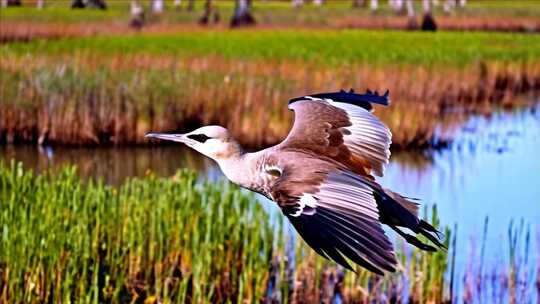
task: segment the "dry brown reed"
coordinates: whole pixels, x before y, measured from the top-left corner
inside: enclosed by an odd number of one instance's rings
[[[170,20],[155,20],[139,30],[132,29],[124,18],[117,18],[108,20],[80,22],[41,22],[16,20],[1,21],[0,32],[0,44],[15,41],[28,41],[39,38],[51,39],[67,37],[119,34],[127,34],[140,31],[157,33],[178,32],[200,30],[206,29],[194,23],[180,22],[174,22]],[[540,22],[538,18],[525,16],[506,16],[502,18],[495,16],[437,16],[437,25],[440,30],[453,31],[488,31],[511,32],[526,32],[535,33],[540,31]],[[307,20],[295,22],[295,26],[301,26],[305,28],[344,28],[410,30],[410,19],[406,16],[379,16],[365,15],[360,18],[355,15],[348,15],[325,23],[305,23]],[[255,28],[289,28],[291,24],[260,22]],[[227,22],[212,26],[213,29],[228,29]],[[417,24],[422,23],[418,19]]]
[[[61,55],[43,58],[26,56],[11,59],[2,64],[4,79],[0,84],[3,105],[0,109],[0,141],[5,142],[46,142],[71,145],[86,144],[113,145],[145,143],[144,134],[151,130],[170,131],[191,129],[204,124],[221,124],[231,129],[245,146],[258,147],[276,143],[286,135],[293,121],[293,115],[287,110],[286,101],[290,98],[316,92],[353,88],[359,91],[369,89],[382,91],[389,88],[393,105],[387,108],[377,107],[376,112],[394,133],[393,142],[395,148],[426,147],[443,143],[447,139],[435,136],[436,126],[443,121],[451,127],[456,126],[464,119],[464,112],[489,113],[493,107],[513,107],[524,100],[517,97],[523,93],[537,93],[540,88],[540,64],[512,65],[499,63],[479,64],[470,68],[395,66],[358,65],[343,67],[323,67],[292,61],[255,61],[227,60],[217,57],[182,59],[170,56],[134,55],[113,55],[105,58],[90,54],[79,53],[74,55]]]
[[[487,31],[510,32],[540,32],[540,22],[537,18],[519,16],[521,17],[506,16],[503,18],[496,16],[436,16],[437,26],[439,30],[454,31]],[[410,19],[406,16],[366,16],[363,18],[358,18],[348,17],[340,19],[334,22],[333,26],[339,28],[385,29],[405,30],[410,29]],[[416,18],[416,24],[421,24],[421,16]]]
[[[149,23],[144,28],[137,30],[131,28],[127,22],[123,19],[101,22],[92,21],[75,23],[57,22],[13,21],[0,21],[0,44],[20,41],[25,42],[31,41],[35,39],[53,39],[102,35],[121,34],[125,35],[134,34],[142,32],[147,33],[170,33],[189,32],[205,30],[205,28],[196,24],[172,23],[167,22]],[[211,27],[213,29],[229,29],[224,25]]]

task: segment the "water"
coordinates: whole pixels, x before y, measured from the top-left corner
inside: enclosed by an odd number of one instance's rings
[[[418,154],[396,155],[380,182],[389,188],[409,196],[421,198],[423,203],[429,205],[436,204],[443,224],[451,226],[458,223],[458,247],[466,249],[469,242],[479,241],[482,234],[485,217],[489,217],[487,241],[492,252],[485,255],[488,262],[496,262],[499,257],[498,252],[506,251],[507,242],[503,241],[511,220],[518,221],[522,219],[535,234],[540,232],[540,156],[540,107],[528,111],[494,114],[491,118],[481,117],[473,117],[456,133],[456,139],[450,148],[424,157]],[[457,258],[466,259],[465,255]]]
[[[457,243],[458,253],[456,257],[458,289],[463,288],[463,277],[471,266],[471,260],[478,261],[481,250],[485,217],[489,219],[488,230],[485,244],[486,250],[483,259],[489,272],[489,265],[509,264],[509,253],[508,228],[512,220],[515,226],[521,222],[531,234],[532,255],[524,266],[530,270],[524,279],[532,281],[538,257],[540,236],[540,105],[527,110],[496,113],[488,117],[472,117],[462,127],[452,131],[455,141],[448,149],[432,152],[403,152],[393,154],[384,176],[378,180],[383,186],[408,196],[419,198],[424,206],[437,205],[443,226],[457,227]],[[99,177],[112,184],[118,184],[128,177],[145,175],[150,170],[161,176],[170,176],[179,168],[187,167],[198,170],[211,179],[219,179],[221,174],[213,162],[185,148],[174,146],[148,148],[94,149],[39,148],[31,146],[2,146],[0,150],[0,159],[15,159],[23,162],[25,166],[39,170],[59,167],[64,164],[77,164],[82,175],[89,177]],[[519,250],[523,253],[525,244],[521,241]],[[265,204],[270,210],[277,211],[271,204]],[[524,254],[520,254],[522,264]]]
[[[519,239],[517,261],[524,271],[518,276],[531,287],[536,275],[540,253],[540,106],[530,110],[508,113],[497,113],[488,118],[484,117],[473,117],[454,134],[455,142],[447,149],[426,155],[409,153],[395,155],[380,183],[389,188],[412,197],[422,198],[422,204],[428,206],[437,205],[442,225],[452,227],[457,224],[456,289],[462,291],[466,284],[476,288],[468,273],[480,271],[479,260],[483,265],[483,275],[488,277],[496,272],[508,271],[510,260],[508,229],[513,221],[513,227],[523,226],[524,231]],[[484,291],[481,302],[508,302],[508,294],[501,295],[491,291]],[[526,232],[528,228],[531,240],[529,252],[530,256],[526,257]],[[531,297],[521,296],[521,300],[528,299],[532,303],[536,303],[535,294],[530,292]],[[488,221],[485,245],[483,241],[484,226],[486,217]],[[482,246],[485,246],[485,254],[481,257]],[[483,289],[491,289],[489,285]]]

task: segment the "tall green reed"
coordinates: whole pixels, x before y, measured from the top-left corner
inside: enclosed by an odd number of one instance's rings
[[[0,295],[1,301],[38,303],[43,301],[122,302],[153,297],[173,302],[215,302],[247,300],[253,302],[263,298],[274,237],[273,230],[268,223],[268,215],[251,197],[226,184],[209,185],[197,183],[196,175],[191,172],[181,171],[171,179],[160,179],[149,174],[144,180],[132,179],[117,189],[92,180],[84,184],[78,177],[74,168],[66,168],[58,176],[36,175],[13,163],[9,166],[0,163],[1,194],[0,221],[2,225],[0,252]]]

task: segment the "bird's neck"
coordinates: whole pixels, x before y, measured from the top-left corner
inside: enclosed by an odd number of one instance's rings
[[[255,157],[255,153],[245,153],[241,150],[239,153],[231,154],[229,157],[217,160],[217,162],[225,176],[232,182],[244,188],[253,189],[253,185],[254,181],[253,177],[256,175],[256,170],[257,166],[256,163],[257,157]]]

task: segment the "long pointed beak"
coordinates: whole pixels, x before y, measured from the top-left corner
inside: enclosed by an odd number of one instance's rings
[[[152,133],[148,133],[144,136],[147,138],[154,138],[164,140],[179,142],[186,144],[190,144],[192,143],[192,139],[188,138],[185,134],[174,134],[158,133],[150,132]]]

